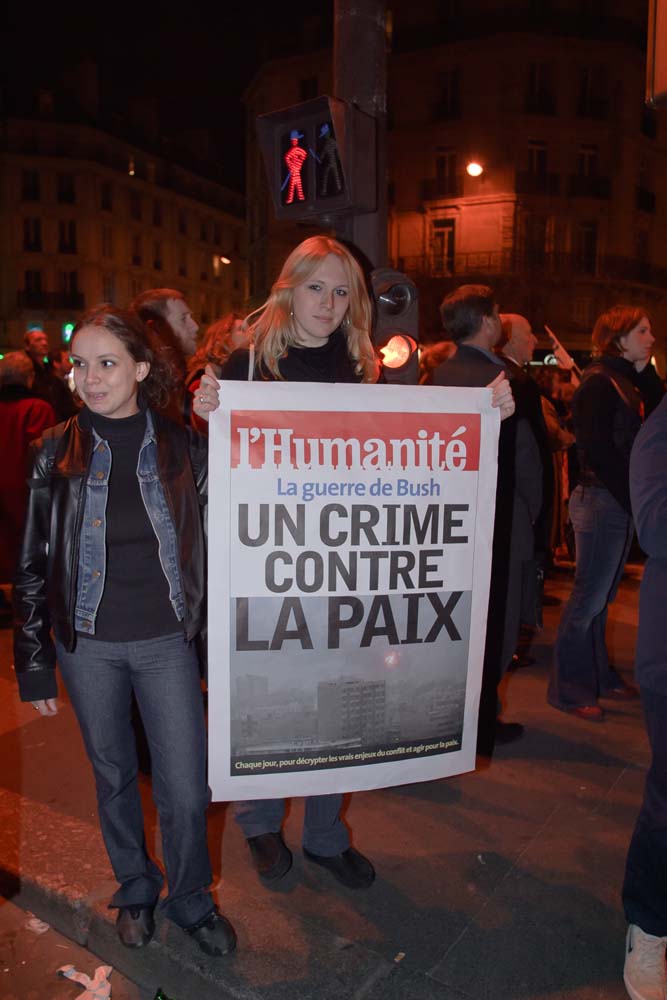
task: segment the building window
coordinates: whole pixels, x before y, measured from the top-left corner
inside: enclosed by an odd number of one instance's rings
[[[101,232],[102,256],[110,259],[113,255],[113,231],[111,225],[102,225]]]
[[[657,139],[658,121],[657,116],[654,110],[643,105],[641,115],[641,133],[648,138],[653,139]]]
[[[432,256],[431,267],[431,273],[435,276],[450,276],[454,275],[455,255],[455,219],[437,219],[432,222],[431,241],[431,252]]]
[[[59,223],[59,243],[58,247],[60,253],[77,253],[76,221],[69,221],[61,220]]]
[[[187,235],[187,216],[185,210],[180,210],[178,217],[178,231],[180,235]]]
[[[131,261],[132,265],[136,266],[140,266],[142,262],[142,245],[141,236],[138,234],[133,234],[130,241]]]
[[[21,196],[23,201],[39,201],[41,197],[40,182],[40,175],[38,170],[22,169],[22,175]]]
[[[547,150],[546,143],[542,141],[529,141],[528,146],[528,172],[537,176],[545,176],[547,172]]]
[[[153,225],[160,228],[163,224],[163,210],[162,203],[158,200],[154,200],[153,205]]]
[[[76,199],[75,186],[75,178],[73,174],[69,173],[59,172],[57,175],[57,201],[61,204],[74,204]]]
[[[552,67],[545,62],[534,61],[529,64],[526,92],[525,111],[529,113],[548,115],[555,115],[556,109],[555,92]]]
[[[208,281],[208,255],[204,252],[201,257],[200,280],[203,281]]]
[[[153,266],[155,270],[162,270],[163,265],[162,250],[162,245],[160,241],[155,241],[153,248]]]
[[[200,222],[200,240],[203,242],[208,242],[208,225],[206,220],[202,219]]]
[[[577,172],[580,177],[595,177],[598,173],[598,147],[594,145],[583,144],[579,146],[577,165]]]
[[[213,241],[218,248],[221,244],[221,227],[219,222],[213,222]]]
[[[142,212],[141,197],[139,193],[135,191],[131,191],[129,194],[129,202],[130,216],[133,221],[141,221],[142,217]]]
[[[299,83],[299,100],[303,102],[318,97],[318,79],[315,75],[315,77],[302,78]]]
[[[25,252],[41,252],[42,248],[41,231],[41,219],[24,219],[23,248]]]
[[[101,184],[101,195],[100,202],[102,210],[109,211],[113,210],[113,187],[111,182],[106,181]]]
[[[597,269],[598,243],[598,226],[596,221],[579,224],[576,234],[575,252],[578,266],[582,273],[595,276]]]
[[[187,251],[185,247],[181,247],[179,250],[179,255],[178,272],[179,276],[186,277],[188,272],[187,263]]]
[[[78,272],[73,270],[71,271],[59,271],[59,288],[62,294],[66,296],[76,296],[78,293]]]
[[[460,73],[458,68],[441,73],[439,81],[439,96],[436,108],[436,118],[445,120],[450,119],[459,118],[461,114],[460,95]]]
[[[591,118],[599,120],[606,118],[608,113],[608,81],[606,67],[600,66],[596,67],[586,66],[580,69],[579,76],[579,86],[577,112],[579,117]]]
[[[115,304],[115,275],[111,272],[107,272],[103,274],[103,301],[111,304]]]
[[[41,270],[35,269],[29,269],[24,272],[24,286],[25,292],[33,294],[39,294],[42,290],[42,274]]]
[[[457,194],[457,153],[455,149],[442,147],[436,151],[435,172],[436,170],[436,196],[452,196]]]

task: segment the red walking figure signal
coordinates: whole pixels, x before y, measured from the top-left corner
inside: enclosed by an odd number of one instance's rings
[[[290,141],[291,145],[283,157],[288,173],[283,183],[281,190],[288,184],[285,204],[291,204],[294,200],[295,193],[299,201],[305,200],[301,175],[303,165],[309,153],[299,145],[299,141],[304,135],[295,129],[290,132]]]

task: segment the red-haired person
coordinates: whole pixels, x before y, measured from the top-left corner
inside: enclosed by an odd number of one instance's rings
[[[581,384],[571,400],[579,470],[577,484],[569,498],[569,515],[576,539],[576,564],[574,585],[559,624],[548,691],[548,702],[554,707],[587,721],[600,722],[605,715],[598,698],[637,698],[637,689],[625,682],[609,662],[605,638],[608,605],[616,594],[633,536],[629,481],[629,463],[632,446],[643,420],[644,403],[636,382],[649,361],[654,340],[649,317],[643,307],[616,305],[598,317],[592,335],[594,360],[583,373]]]

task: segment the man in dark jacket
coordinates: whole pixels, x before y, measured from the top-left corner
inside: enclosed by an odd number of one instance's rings
[[[521,564],[532,556],[532,525],[542,504],[541,467],[537,445],[526,420],[516,415],[502,422],[499,441],[497,490],[489,604],[478,727],[478,752],[491,755],[495,742],[512,742],[522,735],[523,727],[516,723],[505,723],[498,718],[497,688],[516,648],[520,619],[521,593]],[[456,354],[434,370],[431,381],[434,385],[481,387],[486,385],[507,368],[503,360],[493,352],[501,337],[501,320],[492,290],[486,286],[464,285],[444,298],[441,307],[441,315],[446,335],[457,344]]]
[[[667,975],[665,961],[667,934],[667,650],[665,643],[664,608],[667,591],[667,397],[660,404],[636,436],[630,458],[630,490],[633,516],[640,545],[648,556],[641,585],[638,640],[636,650],[636,671],[652,755],[652,763],[647,774],[644,798],[628,852],[623,890],[623,902],[628,926],[624,980],[631,996],[667,997]]]

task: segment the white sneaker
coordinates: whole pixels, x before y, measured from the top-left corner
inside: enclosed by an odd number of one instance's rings
[[[628,928],[626,939],[626,952],[624,970],[624,983],[631,1000],[667,1000],[667,976],[666,955],[667,937],[657,937],[644,932],[639,926],[630,924]]]

